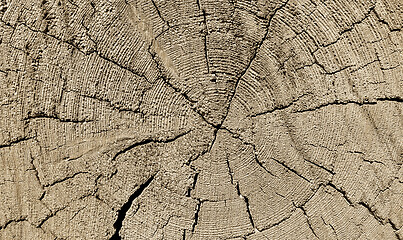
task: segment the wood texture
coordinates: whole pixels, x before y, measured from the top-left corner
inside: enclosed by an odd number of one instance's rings
[[[0,0],[0,240],[27,239],[59,240],[140,239],[196,240],[223,239],[234,240],[293,239],[373,239],[378,240],[403,239],[403,69],[402,1],[397,0],[43,0]]]

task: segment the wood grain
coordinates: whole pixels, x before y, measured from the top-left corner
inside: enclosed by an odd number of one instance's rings
[[[271,239],[403,239],[403,69],[402,1],[396,0],[143,0],[0,0],[0,240],[31,239],[55,240],[144,239],[193,240],[209,239],[248,240]]]

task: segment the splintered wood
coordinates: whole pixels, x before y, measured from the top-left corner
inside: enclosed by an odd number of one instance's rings
[[[382,240],[403,239],[403,34],[402,0],[40,0],[0,0],[0,240],[117,240],[242,240],[367,239]]]

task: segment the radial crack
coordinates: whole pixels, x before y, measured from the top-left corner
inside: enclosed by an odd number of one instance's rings
[[[332,102],[321,104],[315,107],[298,110],[291,111],[291,113],[301,113],[315,111],[325,107],[334,105],[338,106],[342,105],[355,104],[360,106],[367,105],[375,105],[379,103],[380,102],[395,102],[399,103],[403,102],[403,98],[401,97],[385,97],[381,98],[377,98],[372,101],[362,101],[364,102],[350,100],[344,101],[340,101],[336,100]],[[249,115],[249,117],[255,117],[274,112],[278,110],[284,110],[291,107],[297,102],[298,102],[299,98],[295,100],[294,100],[288,104],[281,107],[276,108],[262,112],[254,114]]]
[[[311,231],[317,239],[320,239],[315,232],[312,226],[308,216],[304,208],[301,206],[302,207],[297,207],[301,209],[306,219],[307,224]]]
[[[277,177],[276,175],[272,173],[259,161],[256,148],[256,145],[252,143],[247,142],[243,140],[230,130],[222,127],[221,129],[225,130],[226,131],[231,134],[232,137],[240,141],[244,144],[252,147],[253,157],[256,163],[266,172],[271,175],[275,177]]]
[[[21,137],[23,138],[19,138],[15,140],[11,141],[10,142],[6,144],[0,145],[0,149],[3,148],[11,147],[17,144],[22,142],[27,141],[33,138],[34,137]]]
[[[197,179],[198,181],[199,172],[195,172],[194,176],[193,177],[193,182],[192,184],[187,190],[186,196],[189,197],[191,197],[191,193],[193,189],[194,190],[196,185]]]
[[[174,138],[169,138],[165,140],[156,139],[152,138],[148,138],[139,142],[137,142],[129,146],[118,152],[112,157],[111,161],[114,161],[119,155],[123,154],[136,147],[147,144],[152,143],[167,143],[172,142],[185,135],[191,132],[191,130],[189,130],[187,131],[182,133],[178,135],[173,137]]]
[[[335,175],[335,171],[334,173],[333,170],[327,168],[308,159],[304,158],[303,157],[304,161],[305,161],[319,168],[324,170],[332,175]]]
[[[239,183],[237,183],[236,186],[237,192],[240,197],[244,200],[246,206],[246,210],[251,224],[254,229],[256,229],[252,215],[250,209],[249,201],[248,197],[241,194],[239,186]]]
[[[295,99],[289,103],[285,105],[278,107],[276,107],[272,109],[258,113],[249,115],[248,117],[253,117],[251,118],[257,117],[261,115],[262,115],[275,112],[276,111],[283,110],[288,108],[292,106],[297,102],[304,96],[308,94],[306,93],[303,94]]]
[[[113,64],[120,68],[128,71],[135,75],[144,79],[149,82],[150,82],[145,75],[137,72],[130,68],[123,65],[116,61],[105,56],[101,53],[96,50],[93,50],[93,51],[89,53],[82,50],[81,48],[69,41],[61,39],[58,37],[42,31],[40,30],[34,29],[27,25],[26,23],[22,22],[17,22],[20,24],[24,26],[29,30],[33,32],[42,34],[47,36],[60,42],[68,45],[76,49],[82,53],[87,56],[93,53],[100,58]],[[0,20],[1,22],[15,30],[17,26],[14,26],[9,23]]]
[[[235,183],[233,177],[233,172],[230,166],[228,156],[226,156],[226,162],[228,170],[228,173],[230,177],[231,185],[232,183],[235,187],[238,195],[245,203],[246,209],[251,225],[254,229],[256,229],[251,213],[249,204],[249,200],[247,196],[241,194],[239,183]]]
[[[169,22],[165,20],[162,16],[160,11],[154,0],[151,0],[152,3],[155,8],[157,13],[160,18],[168,27],[169,29],[170,27]]]
[[[258,53],[258,51],[263,44],[266,39],[268,35],[271,24],[272,21],[277,12],[287,5],[288,1],[290,0],[286,0],[280,7],[276,8],[269,18],[268,21],[265,34],[261,40],[254,49],[253,54],[245,68],[237,79],[234,88],[233,93],[230,95],[227,108],[226,107],[226,112],[221,122],[218,126],[221,127],[222,125],[225,121],[229,113],[229,110],[233,99],[236,94],[239,84],[242,78],[250,68],[252,64]]]
[[[367,209],[371,216],[376,220],[382,225],[386,224],[384,223],[384,219],[383,219],[377,215],[375,211],[373,210],[372,209],[367,203],[363,202],[361,202],[357,203]]]
[[[23,119],[23,120],[28,121],[32,119],[52,119],[60,121],[58,122],[76,123],[85,123],[92,122],[95,120],[89,120],[83,119],[79,120],[75,119],[62,118],[56,115],[52,115],[42,114],[43,113],[32,116],[29,116]]]
[[[271,159],[275,161],[291,172],[295,174],[303,179],[308,182],[310,183],[312,182],[301,174],[299,173],[295,170],[291,168],[284,163],[272,157]]]
[[[194,106],[197,102],[196,100],[191,99],[191,98],[187,93],[183,91],[179,88],[175,86],[170,82],[169,78],[164,72],[162,68],[161,64],[157,59],[157,53],[153,53],[151,50],[152,43],[148,49],[149,54],[151,55],[152,59],[156,65],[158,71],[160,76],[160,78],[166,86],[172,89],[186,100],[189,105],[190,109],[199,116],[201,117],[201,119],[209,125],[217,129],[222,125],[218,124],[215,124],[207,120],[203,114]]]
[[[135,192],[131,195],[127,201],[121,208],[118,212],[118,216],[116,221],[113,226],[116,230],[114,234],[110,239],[111,240],[120,240],[121,238],[119,234],[120,229],[121,230],[123,222],[125,218],[128,211],[132,205],[133,201],[140,196],[143,192],[150,184],[153,180],[155,176],[156,175],[152,175],[145,183],[141,184]]]
[[[256,150],[256,146],[253,144],[251,144],[253,152],[253,156],[256,163],[266,172],[274,177],[278,177],[276,175],[271,172],[259,161]]]
[[[195,212],[194,217],[194,223],[193,221],[191,232],[193,233],[195,230],[195,228],[198,223],[199,214],[202,202],[199,198],[197,201],[199,202],[197,203]]]
[[[339,37],[334,41],[327,44],[321,44],[321,47],[324,48],[329,47],[329,46],[337,43],[342,37],[345,33],[350,32],[354,30],[356,26],[362,23],[369,17],[371,12],[375,10],[375,5],[371,7],[370,7],[368,11],[368,12],[365,13],[363,18],[357,21],[352,23],[348,28],[344,29],[339,32]]]
[[[83,171],[79,171],[81,172],[77,172],[70,176],[68,176],[64,178],[60,179],[48,184],[45,184],[44,187],[50,187],[62,182],[63,182],[70,179],[74,178],[78,175],[83,174],[89,174],[89,172]]]
[[[0,230],[5,229],[8,225],[12,223],[16,223],[20,222],[27,221],[26,217],[23,217],[18,219],[12,220],[10,220],[6,222],[3,226],[0,226]]]
[[[43,190],[44,190],[43,188],[43,184],[42,184],[39,176],[39,172],[34,162],[35,160],[31,153],[30,156],[30,163],[32,167],[33,168],[27,169],[33,171],[34,173],[34,175],[39,184],[42,189]],[[40,199],[42,199],[45,193],[46,192],[44,192]]]
[[[341,194],[345,200],[346,200],[349,205],[353,205],[352,201],[348,198],[346,193],[345,191],[341,189],[336,187],[333,183],[329,182],[327,185],[331,187]]]

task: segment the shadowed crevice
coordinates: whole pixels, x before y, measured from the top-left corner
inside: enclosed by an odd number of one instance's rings
[[[25,141],[27,141],[31,139],[33,139],[33,137],[23,137],[21,138],[17,138],[17,139],[4,144],[0,144],[0,148],[4,148],[11,147]]]
[[[135,143],[123,149],[118,152],[112,157],[111,161],[115,161],[118,156],[123,154],[139,146],[145,145],[151,143],[169,143],[174,141],[186,135],[192,131],[190,130],[189,130],[173,137],[165,139],[161,139],[149,138],[143,140]]]
[[[139,186],[139,188],[130,196],[128,200],[121,208],[118,212],[118,216],[116,221],[113,226],[116,230],[114,234],[110,239],[111,240],[121,240],[121,235],[120,237],[119,232],[122,227],[122,225],[127,213],[131,206],[134,200],[141,195],[144,190],[148,187],[153,180],[155,176],[156,175],[152,175],[146,182]]]
[[[320,239],[314,230],[314,227],[313,229],[312,224],[306,212],[306,211],[303,206],[299,206],[301,207],[296,207],[300,209],[301,209],[306,219],[306,222],[309,228],[313,234],[317,239]]]
[[[194,223],[193,221],[191,232],[194,233],[196,225],[198,224],[199,216],[199,214],[202,202],[199,198],[198,201],[198,203],[197,203],[195,212],[194,217]]]

